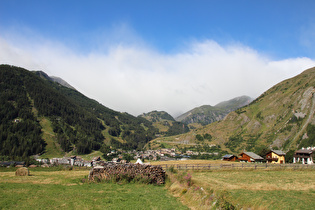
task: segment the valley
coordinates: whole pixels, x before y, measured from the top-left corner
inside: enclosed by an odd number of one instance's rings
[[[45,157],[58,157],[66,155],[84,155],[96,151],[101,151],[100,155],[111,150],[141,150],[174,149],[180,154],[184,154],[187,150],[201,154],[207,154],[209,158],[216,158],[228,153],[236,155],[240,152],[246,150],[259,154],[271,148],[280,149],[287,152],[314,145],[314,138],[313,129],[315,122],[314,112],[315,88],[315,69],[311,68],[296,76],[277,84],[265,92],[258,98],[253,100],[247,96],[237,97],[228,101],[220,103],[213,107],[209,106],[204,106],[197,108],[175,119],[165,111],[154,111],[135,117],[126,113],[122,113],[109,109],[95,101],[88,98],[74,89],[61,79],[55,80],[43,72],[30,72],[21,68],[1,64],[1,89],[5,94],[1,94],[2,110],[2,126],[12,126],[12,121],[17,120],[16,126],[11,129],[19,129],[25,122],[32,123],[42,130],[36,136],[42,140],[41,146],[26,153],[18,153],[18,147],[7,147],[9,140],[24,130],[11,134],[9,129],[3,130],[1,140],[3,147],[7,151],[2,151],[1,156],[3,160],[13,158],[18,160],[25,159],[33,155],[41,155]],[[211,109],[226,112],[225,116],[212,122],[198,121],[187,119],[204,119],[208,116],[215,116]],[[29,114],[22,115],[21,108]],[[207,107],[212,108],[206,112]],[[218,155],[213,157],[213,152]]]
[[[292,1],[204,1],[163,1],[131,0],[107,1],[102,0],[86,1],[0,0],[0,210],[15,209],[58,209],[159,210],[280,210],[284,209],[313,210],[315,203],[315,1],[308,0]]]

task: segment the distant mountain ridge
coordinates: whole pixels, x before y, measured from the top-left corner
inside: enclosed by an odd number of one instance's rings
[[[148,113],[144,113],[138,116],[141,117],[142,117],[152,122],[156,122],[166,120],[175,121],[175,120],[171,115],[164,111],[152,111]]]
[[[241,107],[249,104],[252,100],[249,96],[240,96],[227,101],[221,102],[218,104],[214,106],[208,105],[204,105],[193,109],[183,114],[176,118],[176,120],[187,124],[198,123],[202,125],[207,125],[216,121],[222,120],[227,114]]]
[[[55,82],[56,82],[64,86],[65,87],[75,90],[75,88],[73,87],[61,78],[59,77],[52,76],[48,76],[45,72],[41,71],[33,71],[34,73],[42,78]]]
[[[157,128],[159,131],[158,135],[161,136],[167,136],[176,135],[188,132],[189,130],[188,126],[185,124],[181,122],[177,122],[171,115],[164,111],[151,111],[153,112],[145,113],[144,113],[138,116],[144,118],[147,120],[153,123],[153,126]]]
[[[261,154],[271,148],[278,149],[291,154],[297,149],[304,147],[315,146],[315,67],[306,70],[294,77],[283,81],[275,85],[249,104],[231,112],[220,121],[215,122],[182,135],[175,136],[173,139],[168,138],[168,143],[172,141],[172,145],[181,145],[181,142],[192,143],[198,142],[196,136],[212,135],[211,140],[203,139],[205,144],[219,145],[222,149],[236,155],[243,151],[249,151]],[[155,139],[154,144],[163,144],[163,139]]]

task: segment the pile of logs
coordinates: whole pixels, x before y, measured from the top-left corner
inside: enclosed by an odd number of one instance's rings
[[[89,175],[89,181],[112,181],[116,182],[123,181],[132,182],[132,181],[136,182],[140,182],[150,184],[156,184],[160,185],[165,183],[165,172],[161,166],[144,165],[138,164],[110,164],[110,163],[103,166],[98,166],[91,169]]]

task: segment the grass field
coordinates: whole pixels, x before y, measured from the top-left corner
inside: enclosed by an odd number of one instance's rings
[[[21,177],[15,176],[15,172],[9,171],[6,172],[2,170],[0,173],[0,209],[189,209],[184,206],[166,190],[164,186],[160,186],[137,184],[101,183],[82,183],[82,180],[88,175],[89,171],[45,171],[38,169],[30,170],[31,176]]]
[[[15,177],[15,168],[0,168],[0,209],[70,209],[188,209],[188,207],[192,209],[231,208],[242,209],[314,209],[315,203],[315,169],[309,169],[264,169],[230,169],[199,171],[187,171],[168,168],[168,179],[165,186],[159,186],[129,183],[93,183],[81,182],[88,177],[89,170],[55,171],[63,168],[40,168],[30,169],[31,176],[23,177]],[[166,162],[170,165],[183,164],[223,164],[219,161],[192,160],[190,161],[182,161]],[[166,164],[163,162],[152,162],[152,164]]]
[[[205,164],[205,165],[209,164],[214,165],[227,164],[227,161],[217,160],[175,160],[173,161],[154,161],[149,163],[152,165],[165,165],[165,164],[169,165],[186,164],[196,165],[199,164]],[[232,164],[240,164],[239,162],[235,162]]]
[[[267,169],[265,170],[261,169],[257,170],[251,169],[228,169],[204,171],[186,171],[173,169],[173,173],[169,172],[169,176],[172,181],[169,184],[168,188],[174,196],[178,196],[183,203],[191,208],[196,209],[227,208],[246,209],[246,208],[255,209],[314,209],[315,203],[315,169],[301,169],[297,170],[291,169]],[[197,161],[193,164],[202,164],[206,162],[202,162]],[[192,164],[189,160],[186,164]],[[178,164],[178,161],[171,164]]]
[[[214,189],[219,192],[224,192],[226,198],[230,203],[244,207],[260,208],[265,209],[314,209],[315,203],[315,170],[300,170],[296,171],[292,170],[285,170],[267,171],[259,170],[253,171],[218,171],[193,173],[193,179],[196,185],[201,186],[209,190]]]

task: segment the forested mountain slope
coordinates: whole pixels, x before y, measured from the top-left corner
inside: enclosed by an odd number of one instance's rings
[[[165,111],[153,111],[148,113],[144,113],[138,116],[144,118],[153,123],[153,126],[157,128],[159,131],[158,135],[161,136],[169,136],[181,134],[188,132],[189,130],[188,126],[184,123],[175,121],[175,119]]]
[[[56,82],[62,85],[71,89],[76,89],[73,87],[65,81],[62,79],[58,77],[52,76],[49,77],[45,72],[41,71],[33,71],[34,73],[42,78],[55,82]]]
[[[97,102],[86,97],[77,91],[73,89],[68,88],[41,76],[37,73],[31,72],[25,69],[13,66],[5,65],[0,65],[0,89],[1,93],[0,100],[0,156],[10,157],[11,159],[19,157],[27,157],[31,155],[45,153],[45,147],[46,143],[42,133],[43,128],[39,122],[43,119],[50,121],[52,127],[54,140],[65,153],[74,150],[75,153],[84,154],[110,146],[130,149],[142,149],[146,142],[150,140],[154,137],[156,130],[149,121],[139,117],[135,117],[126,113],[117,112],[105,107]]]

